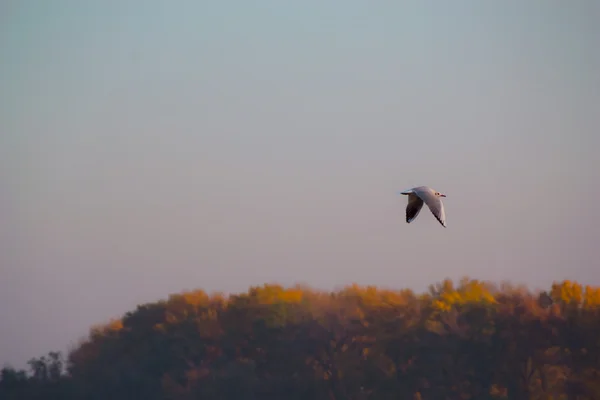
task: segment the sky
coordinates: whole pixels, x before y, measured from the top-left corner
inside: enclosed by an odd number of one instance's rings
[[[600,241],[600,211],[595,207],[600,195],[600,23],[600,3],[593,1],[385,1],[157,1],[6,0],[0,3],[0,323],[0,363],[21,367],[30,359],[54,350],[67,352],[95,325],[120,317],[142,303],[157,301],[184,290],[235,293],[263,283],[302,284],[330,291],[354,283],[422,292],[445,279],[470,278],[527,285],[531,290],[548,289],[553,282],[567,279],[600,286],[597,258]],[[406,198],[398,191],[425,184],[445,194],[446,230],[424,209],[412,224],[405,223]]]

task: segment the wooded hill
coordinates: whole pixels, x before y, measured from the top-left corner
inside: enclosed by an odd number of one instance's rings
[[[201,290],[173,295],[164,301],[141,305],[118,320],[91,329],[89,336],[65,357],[55,352],[30,361],[30,371],[19,371],[5,366],[0,379],[0,399],[70,399],[103,400],[158,399],[185,400],[189,399],[242,400],[246,399],[329,400],[354,399],[508,399],[515,400],[570,399],[585,400],[600,399],[600,289],[566,281],[554,284],[548,292],[534,293],[519,287],[501,286],[465,279],[455,286],[449,281],[432,286],[429,293],[418,295],[409,290],[394,291],[354,286],[330,293],[300,287],[286,288],[276,285],[250,288],[247,293],[228,296],[208,295]]]

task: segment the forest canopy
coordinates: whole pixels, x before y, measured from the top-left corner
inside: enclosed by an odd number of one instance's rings
[[[0,378],[0,399],[225,399],[517,399],[600,399],[600,289],[569,281],[557,282],[547,291],[532,294],[527,288],[493,284],[466,278],[455,285],[450,279],[431,286],[427,293],[417,294],[407,289],[398,291],[353,285],[334,292],[324,292],[300,286],[286,288],[275,284],[252,287],[245,293],[226,296],[198,290],[171,295],[165,300],[140,305],[120,318],[91,328],[89,335],[66,355],[56,352],[31,360],[27,371],[3,367]]]

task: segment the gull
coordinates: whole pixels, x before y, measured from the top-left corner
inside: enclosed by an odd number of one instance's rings
[[[446,195],[442,194],[435,190],[427,186],[420,186],[400,192],[399,194],[408,195],[408,202],[406,210],[406,222],[409,223],[415,219],[419,213],[424,203],[427,205],[432,213],[442,226],[446,227],[446,223],[444,207],[440,197],[446,197]]]

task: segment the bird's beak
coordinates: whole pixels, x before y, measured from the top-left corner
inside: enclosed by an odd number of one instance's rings
[[[446,197],[446,195],[444,194],[440,194],[440,197]]]

